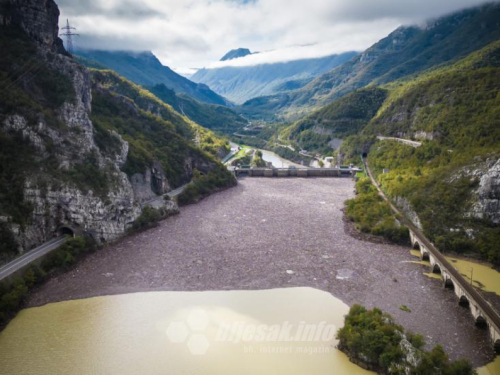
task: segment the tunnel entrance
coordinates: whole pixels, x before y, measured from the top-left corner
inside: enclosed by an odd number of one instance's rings
[[[367,158],[367,152],[363,152],[365,153],[362,153],[362,158]]]
[[[74,229],[68,226],[63,226],[58,228],[57,233],[58,236],[65,236],[75,237],[75,233]]]

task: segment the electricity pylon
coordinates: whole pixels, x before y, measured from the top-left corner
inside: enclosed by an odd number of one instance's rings
[[[67,18],[67,25],[61,28],[64,32],[60,35],[66,38],[66,49],[72,56],[73,52],[73,42],[72,37],[75,36],[79,36],[79,34],[73,33],[72,30],[76,30],[75,28],[70,26],[69,21]]]

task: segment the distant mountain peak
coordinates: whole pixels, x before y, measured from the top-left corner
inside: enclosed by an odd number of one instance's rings
[[[231,50],[219,60],[221,61],[225,61],[234,59],[246,56],[252,54],[252,53],[249,49],[245,48],[237,48],[239,49],[235,49]]]

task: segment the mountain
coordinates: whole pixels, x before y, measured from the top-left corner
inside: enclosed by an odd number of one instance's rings
[[[286,62],[255,65],[256,66],[231,66],[209,69],[199,69],[191,78],[193,81],[209,85],[214,91],[236,103],[242,103],[252,98],[260,96],[268,95],[293,88],[301,87],[309,82],[315,77],[326,72],[339,65],[347,61],[357,54],[354,52],[348,52],[343,54],[311,59],[304,59]]]
[[[76,228],[89,234],[99,243],[116,240],[141,216],[141,203],[188,182],[199,171],[211,181],[205,193],[233,184],[233,178],[217,160],[215,156],[228,151],[228,143],[181,115],[147,91],[110,71],[89,70],[75,61],[65,50],[57,35],[59,10],[53,0],[3,0],[0,12],[0,76],[2,83],[0,100],[0,263],[53,238],[62,225]],[[164,210],[175,211],[175,202],[159,202]]]
[[[331,152],[333,148],[337,148],[338,142],[334,139],[342,139],[346,137],[357,133],[364,128],[375,115],[386,99],[387,94],[387,90],[376,87],[368,87],[353,92],[343,97],[298,121],[281,131],[279,138],[290,141],[300,149],[311,151],[317,151],[325,153]]]
[[[176,73],[168,67],[162,65],[153,53],[147,52],[113,51],[91,50],[77,50],[75,54],[88,60],[92,60],[113,70],[135,83],[144,86],[153,86],[159,84],[164,84],[169,88],[178,93],[183,93],[192,97],[200,101],[213,104],[226,105],[227,103],[225,99],[211,90],[207,85],[195,83]]]
[[[211,104],[199,101],[185,94],[177,93],[173,90],[168,88],[165,84],[161,83],[150,87],[145,87],[165,103],[170,105],[178,112],[183,114],[193,121],[209,129],[225,133],[233,133],[240,130],[248,125],[248,120],[242,117],[231,109],[223,105]],[[109,68],[95,61],[77,55],[75,60],[89,68],[101,70],[109,70]]]
[[[354,57],[349,61],[318,77],[301,89],[266,97],[252,99],[244,103],[241,110],[248,116],[273,116],[277,113],[283,116],[293,116],[297,111],[306,112],[325,105],[354,90],[370,84],[383,84],[446,63],[451,63],[487,45],[500,37],[500,4],[494,3],[468,9],[427,22],[423,27],[412,26],[399,28],[361,54]]]
[[[220,132],[230,134],[240,130],[249,124],[247,120],[239,115],[228,107],[200,102],[184,94],[177,94],[168,88],[163,84],[159,84],[147,89],[164,102],[172,106],[178,112],[183,114],[196,123],[209,129]]]
[[[341,147],[340,152],[346,160],[359,161],[359,154],[368,152],[369,165],[377,176],[383,189],[417,226],[421,227],[429,238],[442,252],[463,253],[472,253],[499,266],[500,262],[500,160],[500,97],[497,92],[500,85],[500,39],[452,65],[429,70],[411,79],[401,80],[385,86],[388,91],[387,98],[375,115],[359,134],[348,137]],[[422,145],[416,148],[392,141],[376,141],[378,135],[397,137],[421,141]]]
[[[234,49],[230,51],[219,60],[221,61],[225,61],[234,59],[246,56],[252,54],[252,53],[249,49],[243,48],[237,48],[239,49]]]

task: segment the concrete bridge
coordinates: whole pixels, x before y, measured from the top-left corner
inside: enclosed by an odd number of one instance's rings
[[[483,297],[458,271],[425,236],[423,233],[408,220],[404,216],[392,203],[385,195],[378,184],[370,170],[365,159],[364,162],[366,169],[372,182],[384,200],[388,202],[394,212],[400,215],[400,220],[409,230],[412,247],[419,250],[423,261],[428,261],[433,273],[441,274],[442,277],[443,287],[453,290],[458,300],[457,305],[469,309],[474,320],[475,325],[479,328],[487,329],[496,352],[500,354],[500,316]]]
[[[458,300],[458,305],[469,309],[474,320],[475,324],[478,328],[488,329],[491,338],[496,352],[500,354],[500,317],[497,313],[479,293],[435,247],[416,229],[409,227],[411,243],[413,248],[420,251],[422,260],[428,261],[432,272],[437,274],[441,274],[443,287],[450,289],[454,292]]]
[[[233,168],[232,171],[236,176],[263,177],[341,177],[350,176],[362,170],[357,168],[307,168],[309,169],[301,168]]]

